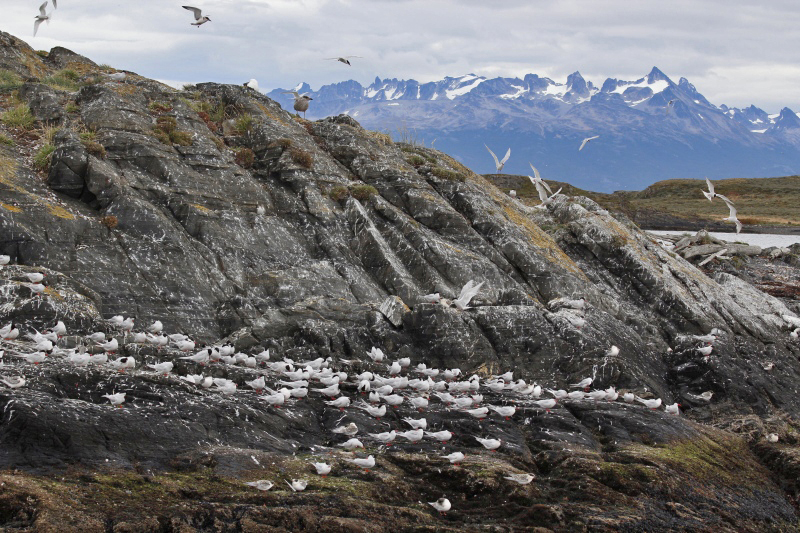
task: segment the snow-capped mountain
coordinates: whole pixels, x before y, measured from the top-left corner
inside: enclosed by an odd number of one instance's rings
[[[376,79],[367,88],[352,80],[324,86],[315,92],[304,82],[293,89],[314,97],[308,116],[309,120],[344,113],[355,117],[364,127],[388,132],[396,138],[409,137],[447,151],[478,172],[493,172],[492,160],[483,146],[485,142],[498,153],[512,147],[512,155],[504,171],[511,173],[529,173],[528,161],[534,162],[546,178],[569,181],[578,186],[601,191],[642,187],[662,179],[707,176],[711,178],[773,176],[800,173],[800,117],[787,107],[774,116],[754,106],[742,109],[713,105],[684,77],[677,84],[655,66],[646,76],[634,81],[607,79],[599,89],[576,72],[568,76],[565,84],[530,73],[522,78],[488,78],[470,75],[419,84],[416,80]],[[291,110],[292,98],[278,89],[267,94]],[[586,150],[577,152],[581,140],[593,134],[601,137]]]

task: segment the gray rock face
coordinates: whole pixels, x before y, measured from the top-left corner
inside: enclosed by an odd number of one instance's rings
[[[71,96],[80,112],[59,115],[69,124],[92,134],[83,138],[66,129],[56,134],[48,173],[30,170],[23,148],[0,146],[0,253],[11,255],[13,267],[0,270],[3,300],[0,317],[40,328],[62,318],[73,332],[106,327],[100,320],[118,314],[135,317],[138,325],[161,320],[169,332],[181,331],[207,343],[226,337],[240,349],[269,346],[275,354],[299,359],[327,357],[363,360],[370,346],[413,361],[483,373],[515,369],[515,376],[560,388],[592,375],[598,388],[613,386],[660,396],[667,404],[711,390],[730,413],[765,415],[777,410],[800,415],[798,346],[789,340],[781,314],[792,314],[782,302],[729,275],[707,276],[682,258],[665,251],[630,222],[616,219],[585,198],[558,197],[544,210],[529,210],[441,152],[393,143],[384,135],[362,129],[350,116],[310,122],[294,118],[273,101],[246,88],[208,83],[180,92],[132,74],[124,83],[89,83]],[[140,374],[115,379],[109,372],[78,370],[56,365],[37,370],[30,391],[0,393],[0,409],[14,402],[16,415],[4,417],[0,432],[5,451],[2,464],[51,465],[111,458],[120,466],[143,462],[164,468],[177,453],[215,446],[284,453],[325,441],[337,415],[315,399],[290,417],[265,411],[256,396],[242,402],[200,392],[171,378]],[[424,302],[421,296],[435,291],[452,300],[470,279],[485,283],[467,311]],[[55,121],[57,93],[31,83],[26,96],[39,121]],[[575,408],[570,421],[588,449],[603,447],[587,435],[597,419],[610,420],[619,414]],[[179,375],[199,370],[171,353],[126,345],[122,350],[142,361],[174,360]],[[36,301],[17,274],[24,269],[46,270],[51,291]],[[126,390],[139,409],[119,414],[97,405],[103,393]],[[709,333],[714,327],[722,331],[710,358],[696,352],[701,343],[681,340],[681,335]],[[500,430],[523,460],[534,454],[523,427]],[[0,60],[10,64],[27,51],[2,33]],[[587,307],[581,313],[546,305],[558,297],[585,298]],[[212,375],[234,379],[240,386],[258,371],[210,368]],[[91,70],[92,64],[61,50],[46,62],[59,68],[76,62]],[[688,438],[690,426],[677,420],[674,438]],[[698,402],[690,408],[700,419],[710,414],[709,406]],[[375,432],[382,427],[359,414],[358,423]],[[652,419],[665,439],[673,438],[662,419]],[[781,372],[766,371],[761,364],[768,358]],[[621,348],[618,357],[605,355],[611,344]],[[47,427],[54,437],[44,442],[38,436]],[[464,424],[444,414],[441,422]],[[51,68],[39,59],[36,68]]]

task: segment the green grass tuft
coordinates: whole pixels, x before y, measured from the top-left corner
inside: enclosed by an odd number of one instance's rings
[[[0,118],[5,125],[12,128],[18,128],[28,130],[32,129],[35,123],[35,120],[27,104],[22,103],[6,111]]]
[[[13,146],[15,143],[13,139],[7,136],[0,134],[0,144],[9,146]]]
[[[57,89],[70,92],[74,92],[80,89],[82,85],[77,80],[81,77],[76,71],[69,69],[63,69],[41,80],[42,83]]]
[[[48,170],[49,168],[52,157],[51,156],[55,149],[54,145],[46,144],[40,148],[34,156],[33,162],[35,167],[39,170],[44,171]]]
[[[0,92],[10,91],[16,89],[22,85],[22,80],[20,76],[13,72],[6,70],[0,70]]]
[[[250,131],[253,125],[254,121],[252,116],[248,114],[243,114],[236,119],[234,125],[234,129],[239,135],[243,135],[249,131]]]
[[[377,189],[373,186],[369,185],[357,185],[350,188],[350,193],[352,197],[360,201],[366,201],[370,199],[370,198],[379,194]]]

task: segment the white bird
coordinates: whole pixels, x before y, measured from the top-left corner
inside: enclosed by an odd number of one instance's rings
[[[52,341],[48,339],[43,339],[38,342],[35,348],[37,351],[48,352],[52,351],[54,346]]]
[[[89,363],[91,364],[98,365],[105,364],[108,362],[108,358],[107,354],[103,353],[99,354],[90,356]]]
[[[702,194],[711,202],[715,196],[722,199],[727,203],[733,204],[733,202],[729,200],[726,196],[715,193],[714,186],[707,177],[705,178],[708,188],[708,192],[701,190]]]
[[[494,411],[501,416],[505,417],[506,420],[510,420],[511,417],[515,414],[516,410],[516,406],[489,406],[489,410],[490,409]]]
[[[725,202],[729,209],[729,216],[722,219],[722,221],[726,221],[735,223],[737,229],[736,233],[739,234],[743,226],[741,222],[737,219],[737,211],[734,205],[729,199],[723,198]]]
[[[146,365],[150,368],[154,369],[157,373],[161,373],[165,375],[165,376],[171,372],[174,366],[172,362],[164,362],[153,365],[151,364]]]
[[[608,401],[615,401],[618,399],[619,395],[615,388],[612,386],[605,390],[605,400]]]
[[[476,296],[485,282],[482,282],[476,285],[474,281],[470,280],[462,288],[458,298],[454,299],[452,302],[457,308],[463,311],[470,308],[468,305],[471,299]]]
[[[446,497],[442,497],[435,502],[428,502],[429,506],[430,505],[441,514],[444,514],[451,509],[451,503]]]
[[[123,82],[127,78],[127,74],[124,70],[112,73],[104,73],[105,76],[112,81],[119,83]]]
[[[396,408],[403,403],[405,397],[395,394],[390,394],[392,395],[382,396],[383,401],[384,401],[388,404],[394,408]]]
[[[35,294],[39,295],[43,294],[46,289],[46,286],[42,284],[31,284],[29,287],[31,291]]]
[[[351,402],[349,397],[343,396],[331,401],[325,401],[326,404],[343,410],[347,407],[349,407]]]
[[[211,350],[209,349],[204,349],[191,356],[184,356],[179,358],[182,360],[188,360],[203,365],[209,361],[210,354]]]
[[[323,58],[326,60],[334,60],[340,62],[349,66],[351,66],[351,64],[349,60],[351,58],[363,58],[360,56],[349,55],[351,56],[346,56],[330,58]]]
[[[161,333],[163,329],[163,325],[161,321],[157,320],[156,319],[147,329],[147,331],[155,335]]]
[[[246,482],[245,485],[255,488],[261,491],[267,491],[271,489],[274,485],[273,481],[265,480],[260,480],[252,482]]]
[[[593,382],[593,378],[589,377],[582,380],[578,383],[570,385],[571,388],[580,388],[584,389],[589,387],[592,383]]]
[[[365,403],[360,407],[368,412],[372,416],[378,419],[386,415],[386,405],[380,405],[379,407],[375,407]]]
[[[474,438],[479,441],[487,450],[494,451],[498,449],[501,445],[503,441],[496,439],[485,439],[478,437]]]
[[[108,363],[115,369],[119,371],[120,373],[124,373],[126,369],[134,369],[136,366],[136,362],[135,358],[127,356],[129,357],[122,357]]]
[[[114,394],[107,394],[102,396],[108,399],[111,405],[118,407],[122,407],[122,405],[125,401],[126,393],[118,393]]]
[[[321,389],[313,389],[313,392],[317,392],[332,398],[340,393],[339,386],[337,383],[328,387]]]
[[[509,148],[502,160],[498,160],[497,156],[492,151],[486,144],[485,146],[487,150],[488,150],[492,157],[495,163],[496,169],[496,173],[501,173],[503,168],[505,164],[508,160],[511,154],[511,149]]]
[[[774,433],[771,433],[765,436],[766,440],[771,443],[776,443],[780,440],[778,435]]]
[[[270,358],[270,350],[268,349],[261,352],[255,356],[257,362],[262,363],[266,363]]]
[[[594,401],[602,400],[606,398],[607,394],[605,390],[595,390],[585,394],[587,395],[585,396]]]
[[[598,138],[600,137],[598,136],[594,136],[586,138],[585,138],[582,142],[579,148],[579,151],[581,151],[589,142]]]
[[[512,198],[516,198],[517,196],[517,191],[515,190],[510,190],[509,192],[509,196]]]
[[[284,91],[284,94],[292,94],[295,100],[293,107],[295,111],[302,112],[304,113],[304,117],[305,119],[305,114],[309,107],[309,103],[314,99],[306,94],[300,94],[295,91]]]
[[[422,428],[418,428],[420,429],[415,429],[402,432],[397,432],[397,436],[403,437],[407,439],[408,441],[413,443],[421,441],[424,435],[424,432]]]
[[[80,367],[88,365],[91,360],[91,355],[84,353],[75,353],[68,356],[68,361],[73,364]]]
[[[4,266],[9,264],[11,259],[9,255],[0,255],[0,266]]]
[[[713,345],[707,345],[709,346],[705,346],[697,348],[697,350],[700,354],[704,356],[708,356],[712,353],[713,349]]]
[[[90,341],[96,343],[100,343],[105,342],[106,338],[106,336],[104,332],[96,332],[91,334],[86,338]]]
[[[557,192],[552,194],[548,194],[549,188],[546,188],[546,184],[542,181],[534,181],[534,179],[529,176],[529,178],[534,185],[536,189],[540,199],[541,203],[535,207],[539,208],[543,208],[548,205],[552,202],[556,195],[560,194],[562,188],[559,188]]]
[[[143,344],[147,342],[148,340],[148,334],[144,332],[138,332],[134,334],[133,341],[136,344]]]
[[[401,373],[402,369],[401,365],[396,361],[391,364],[391,365],[387,367],[390,375],[395,375]]]
[[[257,379],[249,381],[245,381],[245,385],[259,392],[263,391],[266,387],[266,384],[264,376],[259,376]]]
[[[112,353],[116,352],[119,346],[119,344],[116,338],[112,338],[110,341],[103,343],[99,345],[104,351]]]
[[[177,349],[183,352],[188,352],[194,350],[196,345],[194,341],[186,339],[187,340],[182,340],[176,343]]]
[[[282,392],[276,392],[278,393],[273,393],[263,397],[271,406],[278,408],[285,403],[286,397]]]
[[[427,422],[426,418],[421,418],[417,420],[409,418],[403,418],[403,420],[413,428],[416,429],[427,429]]]
[[[58,321],[56,325],[56,326],[53,327],[51,331],[56,334],[59,338],[64,336],[67,332],[67,329],[63,321]]]
[[[21,376],[14,378],[10,379],[4,376],[0,380],[3,384],[12,389],[22,388],[26,383],[25,378]]]
[[[560,389],[561,390],[546,389],[546,391],[553,395],[556,400],[562,400],[568,397],[568,394],[566,390]]]
[[[307,487],[309,481],[302,479],[292,479],[291,483],[285,480],[288,486],[289,485],[293,492],[297,492],[304,491]]]
[[[392,430],[388,432],[379,433],[375,434],[373,433],[369,433],[369,436],[388,446],[392,444],[396,438],[397,434],[395,430]]]
[[[475,409],[470,410],[466,410],[467,413],[471,415],[471,416],[480,420],[484,419],[488,413],[489,409],[486,407],[480,407]]]
[[[529,164],[534,173],[535,178],[528,176],[531,182],[535,185],[538,183],[542,185],[550,195],[552,195],[552,191],[547,183],[542,179],[540,174],[537,168],[535,167],[529,161]]]
[[[787,322],[790,326],[795,328],[800,327],[800,318],[785,314],[782,315],[783,320]],[[2,330],[0,330],[0,335],[2,332]]]
[[[544,408],[547,412],[556,405],[557,401],[554,397],[550,399],[537,400],[532,403],[536,403],[539,407]]]
[[[357,448],[364,448],[363,443],[359,439],[355,438],[351,438],[345,442],[337,445],[351,451]]]
[[[382,350],[376,347],[372,347],[370,351],[367,354],[373,362],[382,362],[385,356]]]
[[[583,400],[586,394],[583,389],[575,391],[572,391],[568,393],[568,398],[572,400]]]
[[[679,415],[680,413],[680,408],[679,410],[680,405],[678,403],[675,403],[665,406],[665,410],[668,414]]]
[[[526,485],[532,482],[533,478],[534,480],[536,476],[526,473],[522,474],[511,474],[503,478],[517,483],[521,485]]]
[[[217,388],[216,390],[220,392],[224,395],[229,395],[234,394],[237,390],[237,384],[229,380],[214,378],[214,384]]]
[[[623,398],[624,402],[629,403],[633,403],[635,399],[635,395],[630,392],[626,392],[628,393],[624,393]]]
[[[429,403],[429,399],[422,397],[412,397],[410,400],[411,405],[419,411],[428,407]]]
[[[352,437],[358,433],[358,426],[352,422],[347,425],[338,427],[332,430],[333,433],[342,434]]]
[[[19,355],[15,355],[15,357],[21,358],[26,360],[26,362],[31,363],[37,365],[45,361],[47,355],[43,352],[35,352],[35,353]]]
[[[46,21],[48,26],[52,16],[52,12],[49,14],[46,13],[47,0],[39,8],[40,14],[35,17],[34,28],[34,38],[41,23]]]
[[[423,296],[423,300],[428,303],[440,303],[441,299],[440,293],[436,292],[438,293],[434,293],[428,294]]]
[[[332,469],[331,465],[324,462],[318,463],[311,463],[315,468],[318,475],[325,477],[330,473]]]
[[[120,327],[124,321],[124,317],[121,315],[116,315],[107,320],[107,322],[111,325],[115,327]]]
[[[461,463],[465,457],[465,455],[461,452],[454,452],[448,455],[442,457],[449,460],[448,461],[452,464],[457,465]]]
[[[650,409],[656,409],[661,406],[662,402],[661,398],[655,399],[643,399],[639,397],[634,398],[646,407]]]
[[[453,433],[447,430],[443,430],[436,432],[424,432],[424,436],[432,438],[443,443],[448,441],[453,437]]]
[[[260,92],[259,87],[258,81],[255,79],[250,79],[250,80],[242,85],[245,87],[247,87],[252,89],[256,91],[256,92]],[[261,207],[263,210],[263,206],[258,206]],[[264,213],[260,213],[258,214],[262,214]]]
[[[375,466],[375,460],[373,455],[370,455],[366,458],[357,458],[349,460],[348,461],[360,467],[365,469],[367,471]]]
[[[290,396],[296,398],[302,398],[307,397],[308,393],[308,389],[304,388],[297,388],[299,389],[294,389],[290,390]]]
[[[195,26],[199,28],[203,24],[212,20],[208,17],[202,15],[202,9],[189,6],[181,6],[185,9],[192,11],[196,22],[190,24]]]

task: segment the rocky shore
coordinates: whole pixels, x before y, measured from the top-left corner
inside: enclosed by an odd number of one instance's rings
[[[797,271],[797,253],[707,263],[703,268],[667,249],[624,216],[614,216],[584,196],[560,196],[545,209],[531,209],[441,152],[392,140],[344,115],[310,123],[249,88],[208,83],[178,91],[130,72],[122,84],[107,80],[108,68],[60,47],[40,54],[9,34],[0,33],[0,155],[0,252],[11,259],[0,271],[0,323],[18,325],[24,335],[4,344],[2,376],[25,376],[24,388],[0,388],[0,525],[7,531],[232,531],[387,532],[410,531],[791,531],[799,528],[800,346],[784,317],[800,315],[797,292],[766,290],[768,268],[774,280]],[[270,349],[271,361],[320,359],[351,376],[366,371],[385,374],[391,361],[407,357],[414,367],[419,364],[486,377],[508,371],[528,382],[559,390],[592,376],[593,386],[681,404],[680,416],[619,401],[565,400],[548,412],[520,393],[482,391],[484,405],[516,405],[510,421],[494,414],[481,421],[433,396],[423,414],[405,403],[378,420],[354,405],[341,412],[316,393],[274,408],[244,383],[264,375],[271,387],[282,376],[268,367],[186,362],[181,351],[136,342],[106,321],[115,314],[135,318],[135,332],[159,319],[168,333],[183,333],[203,344],[229,343],[247,355]],[[134,357],[137,368],[122,373],[105,365],[78,367],[60,356],[35,365],[13,356],[35,350],[24,334],[51,327],[60,319],[68,329],[59,346],[72,348],[100,330],[120,343],[115,357]],[[429,428],[455,433],[446,445],[430,439],[384,446],[367,436],[363,442],[377,464],[367,472],[348,462],[335,428],[354,421],[361,435],[408,428],[404,419],[426,417]],[[437,292],[450,301],[470,279],[485,283],[466,311],[425,301],[424,295]],[[228,395],[188,383],[179,377],[199,373],[233,381],[238,391]],[[711,356],[701,355],[697,338],[716,331]],[[552,303],[559,298],[586,300],[579,314]],[[317,477],[310,463],[320,459],[333,465],[331,476]],[[45,291],[37,295],[25,274],[44,273]],[[508,482],[506,475],[528,472],[536,476],[529,486]],[[362,399],[352,378],[340,386],[355,405]],[[446,495],[452,510],[441,516],[427,504]],[[475,436],[501,439],[498,452],[484,450]],[[307,490],[294,493],[283,480],[309,478]],[[102,395],[126,392],[124,406],[114,409]],[[264,493],[243,484],[269,478],[276,486]],[[387,354],[386,362],[373,363],[366,353],[375,346]],[[169,361],[175,366],[166,376],[145,365]],[[458,466],[441,457],[457,449],[467,456]]]

